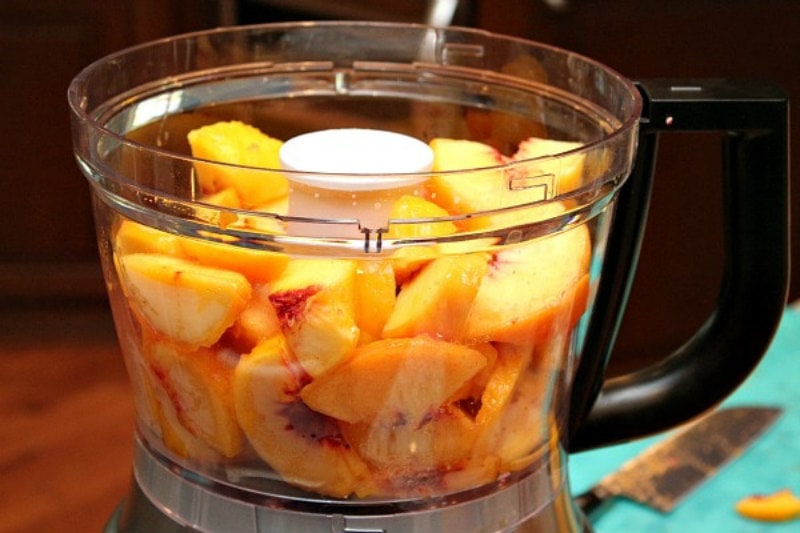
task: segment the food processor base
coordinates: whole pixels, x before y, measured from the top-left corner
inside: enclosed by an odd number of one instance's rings
[[[432,514],[445,509],[448,517],[430,516],[404,521],[403,515],[345,517],[331,513],[281,512],[268,507],[261,508],[222,496],[183,477],[160,462],[137,440],[135,471],[128,496],[114,512],[102,533],[282,533],[312,530],[324,521],[324,529],[333,533],[393,533],[397,531],[412,533],[452,533],[454,525],[460,532],[476,516],[497,514],[509,500],[522,501],[549,485],[552,490],[552,478],[545,468],[518,482],[480,499],[434,510]],[[566,483],[561,483],[558,489],[547,494],[547,502],[526,517],[520,517],[517,509],[509,508],[507,525],[487,529],[487,525],[477,526],[471,531],[498,533],[594,533],[583,513],[576,509]],[[237,512],[244,506],[254,508],[252,513]],[[359,523],[347,524],[351,518]],[[454,520],[453,515],[463,515]]]

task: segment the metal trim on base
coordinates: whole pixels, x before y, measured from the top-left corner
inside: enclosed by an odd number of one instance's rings
[[[281,533],[296,531],[307,533],[438,533],[458,531],[478,533],[553,531],[590,533],[591,529],[576,514],[567,490],[564,470],[551,471],[554,466],[546,457],[538,469],[526,477],[486,495],[470,500],[434,508],[383,514],[346,514],[344,505],[341,512],[307,512],[254,503],[213,490],[214,483],[205,486],[183,476],[158,459],[137,438],[135,452],[134,475],[139,498],[144,495],[159,517],[165,533],[197,531],[207,533]],[[125,529],[126,514],[139,512],[128,503],[128,509],[120,508],[104,533],[140,533],[134,526]],[[150,530],[146,533],[162,533],[162,530]],[[128,515],[127,523],[137,522]],[[143,501],[132,505],[143,508]]]

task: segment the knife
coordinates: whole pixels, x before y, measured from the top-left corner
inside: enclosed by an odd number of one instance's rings
[[[677,503],[705,480],[713,475],[722,467],[743,453],[745,449],[773,423],[782,412],[781,408],[763,407],[734,407],[716,411],[702,418],[664,440],[654,444],[626,463],[617,471],[607,476],[586,492],[576,497],[576,502],[587,515],[598,509],[602,504],[616,497],[624,497],[654,508],[665,513],[671,511]]]

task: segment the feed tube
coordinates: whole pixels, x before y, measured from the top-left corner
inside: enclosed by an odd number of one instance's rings
[[[285,142],[280,151],[280,162],[290,182],[288,216],[316,219],[358,219],[358,229],[351,224],[325,224],[290,222],[290,234],[312,237],[332,237],[359,238],[364,229],[373,230],[385,227],[394,201],[404,194],[419,194],[417,187],[425,181],[433,163],[433,152],[427,144],[413,137],[390,131],[356,128],[345,128],[315,131],[297,136]]]

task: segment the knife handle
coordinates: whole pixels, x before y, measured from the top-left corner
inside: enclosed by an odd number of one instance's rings
[[[592,314],[587,325],[583,349],[572,383],[566,447],[571,452],[596,448],[650,435],[679,425],[713,408],[744,381],[769,347],[784,310],[788,288],[789,242],[788,203],[788,98],[781,88],[756,80],[648,80],[638,84],[645,103],[640,126],[637,159],[627,183],[622,187]],[[650,194],[659,134],[679,131],[718,131],[722,133],[725,264],[720,292],[716,307],[699,330],[683,346],[658,363],[634,373],[603,381],[603,375],[621,322],[639,252]],[[686,184],[687,195],[691,192],[691,184]]]
[[[584,514],[588,516],[595,512],[599,507],[612,497],[612,495],[598,487],[592,487],[592,488],[583,493],[576,496],[574,500],[577,506],[582,510]]]

